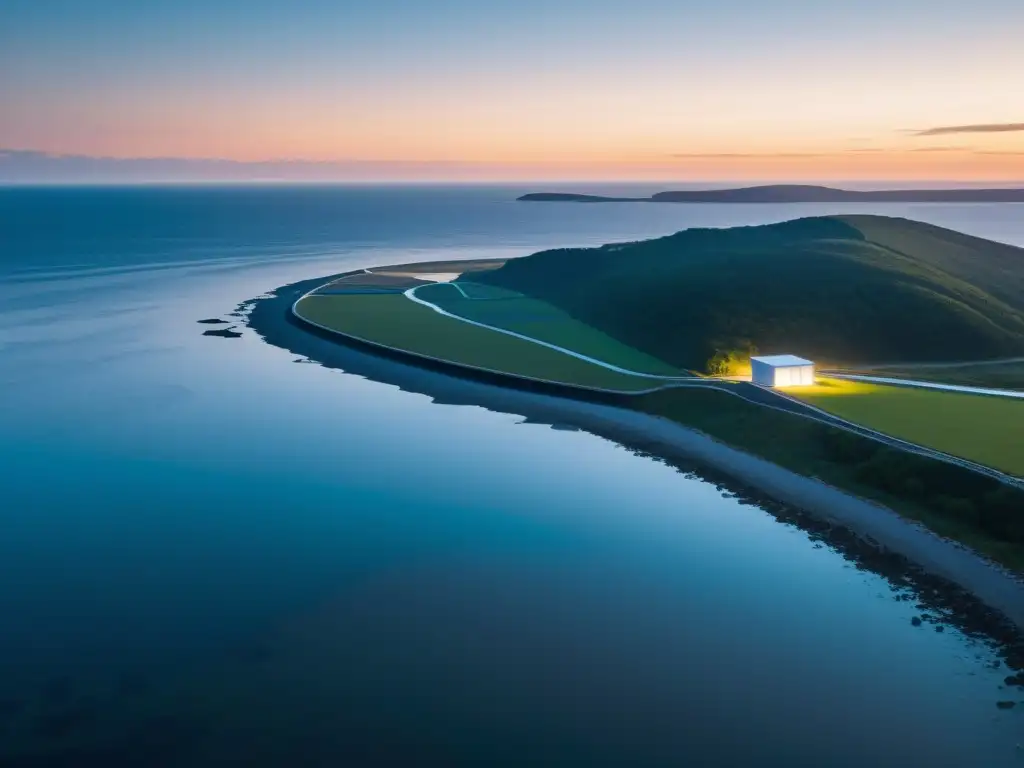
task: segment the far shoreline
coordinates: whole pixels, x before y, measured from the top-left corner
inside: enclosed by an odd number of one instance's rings
[[[1024,582],[1020,577],[964,545],[941,536],[889,508],[792,471],[665,418],[621,407],[611,398],[582,396],[560,387],[555,391],[539,382],[517,381],[503,375],[464,370],[452,363],[423,361],[409,354],[312,326],[291,312],[299,296],[348,272],[295,283],[272,292],[269,298],[247,301],[239,310],[248,310],[248,324],[266,341],[326,366],[351,370],[352,365],[338,363],[357,354],[380,361],[361,360],[376,370],[392,369],[375,380],[390,381],[398,367],[405,370],[402,379],[431,382],[430,390],[443,381],[442,389],[459,391],[461,401],[521,415],[553,425],[568,425],[629,446],[642,445],[645,452],[671,463],[682,461],[708,467],[779,502],[795,507],[824,523],[851,531],[867,546],[897,554],[925,571],[964,589],[992,609],[997,610],[1019,630],[1024,630]],[[421,383],[411,387],[398,384],[406,390],[423,391]]]
[[[694,190],[672,190],[655,193],[647,197],[630,197],[610,196],[582,193],[544,192],[529,193],[516,198],[521,202],[634,203],[723,204],[800,204],[823,203],[1024,203],[1024,188],[1007,187],[985,188],[903,189],[879,190],[852,190],[808,184],[772,184],[747,187]]]

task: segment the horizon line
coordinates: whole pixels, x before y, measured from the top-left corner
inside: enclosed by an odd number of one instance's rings
[[[121,179],[13,180],[0,178],[0,188],[25,187],[76,187],[197,186],[478,186],[493,184],[509,186],[567,184],[590,185],[604,185],[609,184],[655,186],[676,184],[688,186],[703,184],[718,187],[725,185],[739,185],[751,187],[780,186],[799,186],[830,187],[843,184],[858,186],[877,184],[889,186],[896,184],[925,184],[929,187],[940,184],[959,185],[992,185],[995,189],[1019,184],[1024,187],[1024,178],[1012,181],[981,179],[924,179],[916,178],[894,179],[840,179],[816,181],[779,179],[773,180],[732,179],[722,180],[705,179],[669,180],[636,178],[518,179],[503,178],[483,179],[236,179]]]

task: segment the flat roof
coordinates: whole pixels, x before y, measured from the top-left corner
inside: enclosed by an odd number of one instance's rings
[[[774,367],[779,367],[798,366],[813,365],[812,361],[792,355],[785,354],[783,355],[757,356],[751,358],[752,361],[756,361]]]

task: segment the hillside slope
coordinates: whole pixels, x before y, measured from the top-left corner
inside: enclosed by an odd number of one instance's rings
[[[623,342],[676,366],[702,368],[715,351],[741,349],[753,343],[763,353],[789,352],[832,363],[898,362],[983,359],[1024,354],[1024,250],[907,220],[873,216],[807,218],[773,225],[727,229],[693,229],[655,240],[607,245],[599,248],[553,250],[510,261],[501,269],[473,276],[474,280],[503,286],[549,302]]]

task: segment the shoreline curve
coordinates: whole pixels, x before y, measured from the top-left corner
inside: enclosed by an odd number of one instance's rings
[[[583,389],[566,384],[522,378],[425,357],[317,326],[293,312],[294,304],[312,289],[349,272],[285,286],[272,293],[281,326],[268,335],[266,321],[272,321],[274,312],[263,298],[247,303],[252,311],[262,301],[260,321],[249,325],[272,344],[271,334],[284,343],[290,331],[318,337],[323,343],[337,347],[361,349],[375,356],[416,370],[412,375],[442,377],[463,393],[503,412],[511,412],[552,424],[569,425],[628,446],[640,444],[657,458],[695,462],[707,466],[784,504],[792,505],[814,518],[849,530],[866,544],[900,555],[927,572],[958,586],[1004,616],[1018,630],[1024,630],[1024,580],[963,544],[947,539],[888,508],[797,473],[719,441],[709,435],[664,418],[626,408],[629,396],[614,392]]]

